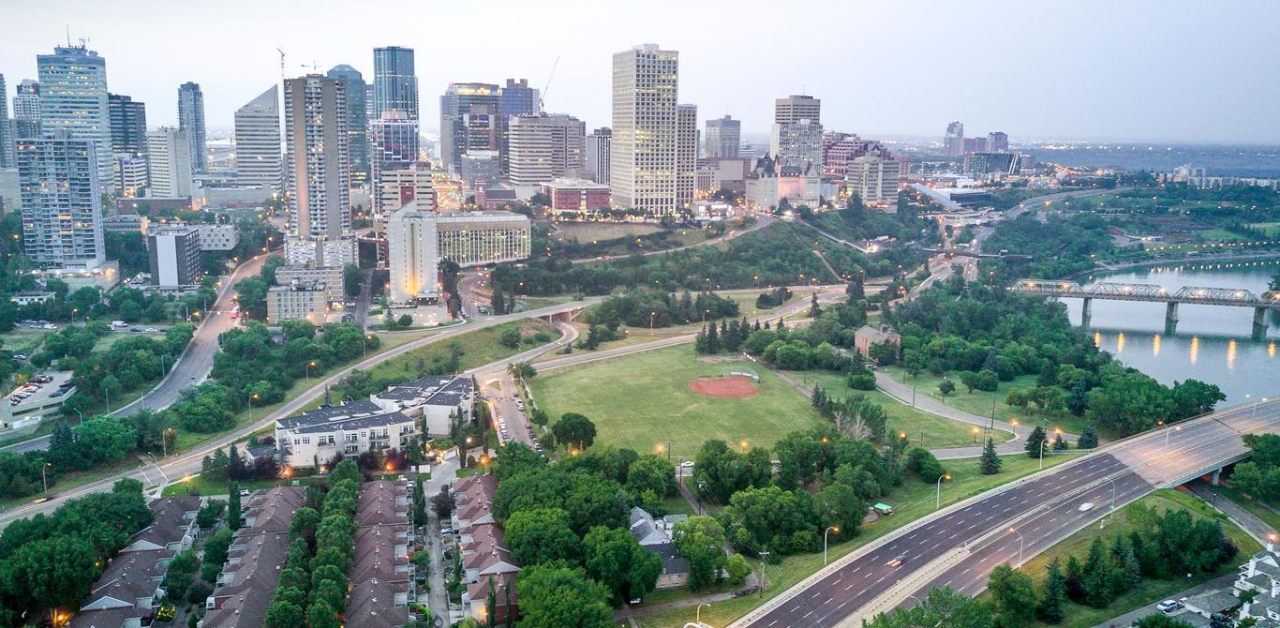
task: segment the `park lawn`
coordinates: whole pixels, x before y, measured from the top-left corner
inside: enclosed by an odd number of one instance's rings
[[[631,237],[655,233],[665,230],[661,227],[654,224],[622,222],[561,222],[556,225],[557,229],[551,237],[557,240],[564,239],[576,239],[581,243],[589,243],[602,240],[611,240],[630,236]]]
[[[765,566],[766,587],[763,594],[716,602],[703,609],[702,618],[711,626],[725,626],[811,575],[823,566],[822,552],[785,557],[779,564]],[[935,510],[936,487],[909,476],[902,485],[883,500],[894,507],[895,514],[864,525],[856,538],[841,542],[832,541],[829,552],[833,561]],[[942,505],[946,506],[1037,472],[1037,461],[1022,455],[1002,456],[1003,465],[1001,473],[985,477],[979,473],[977,457],[944,462],[954,480],[943,484]],[[693,616],[693,606],[672,609],[646,614],[642,605],[637,611],[636,619],[642,628],[679,628]],[[1046,467],[1068,461],[1072,456],[1058,456],[1046,459]],[[674,593],[665,599],[658,600],[650,596],[646,601],[673,601]],[[748,559],[754,570],[758,562]]]
[[[805,397],[768,370],[745,361],[707,363],[696,358],[691,345],[683,345],[566,368],[538,376],[530,382],[537,402],[553,419],[571,411],[590,417],[597,429],[596,443],[650,452],[660,443],[669,442],[675,459],[692,459],[706,439],[720,439],[736,446],[744,440],[751,446],[768,447],[788,433],[813,428],[823,423]],[[688,382],[703,376],[715,376],[746,368],[760,375],[759,395],[740,399],[717,398],[698,394],[688,388]]]
[[[1268,237],[1275,237],[1280,236],[1280,222],[1269,222],[1267,223],[1254,223],[1249,225],[1250,228],[1262,230]]]
[[[161,342],[165,339],[165,333],[108,333],[103,335],[98,338],[91,352],[103,352],[109,349],[114,342],[127,338],[146,337],[156,341]]]
[[[1212,228],[1214,229],[1205,230],[1197,232],[1194,236],[1198,239],[1210,241],[1233,241],[1250,239],[1245,236],[1228,230],[1223,228]]]
[[[549,323],[541,319],[525,319],[463,333],[419,348],[381,363],[368,371],[373,378],[390,377],[404,381],[419,377],[417,364],[420,359],[428,365],[437,359],[448,359],[455,344],[463,351],[458,371],[463,371],[501,360],[541,345],[542,343],[526,345],[514,349],[501,344],[500,339],[505,330],[518,327],[525,338],[540,332],[548,333],[554,339],[559,337],[559,332]]]
[[[1057,628],[1086,628],[1103,623],[1110,619],[1165,598],[1210,579],[1236,571],[1241,560],[1263,549],[1259,543],[1242,530],[1197,498],[1187,493],[1175,490],[1160,490],[1137,502],[1163,510],[1190,510],[1196,518],[1211,518],[1219,521],[1225,534],[1240,549],[1237,557],[1220,567],[1218,571],[1199,579],[1162,580],[1146,578],[1134,589],[1116,599],[1107,609],[1097,609],[1067,601],[1066,618]],[[1064,567],[1068,557],[1073,555],[1083,562],[1094,539],[1102,537],[1107,546],[1118,532],[1126,535],[1134,528],[1127,519],[1128,507],[1121,509],[1110,517],[1105,529],[1093,525],[1079,531],[1035,557],[1026,561],[1024,569],[1037,583],[1037,588],[1042,586],[1046,567],[1054,557],[1058,557]],[[1036,621],[1035,626],[1049,626]]]
[[[106,466],[83,471],[77,471],[60,475],[55,482],[51,476],[49,486],[49,495],[55,495],[141,466],[141,461],[136,457],[132,456],[126,459]],[[31,503],[43,497],[43,492],[19,498],[0,499],[0,510],[6,510],[25,503]]]
[[[1009,382],[999,382],[996,392],[975,391],[970,394],[960,380],[958,375],[948,374],[957,390],[944,399],[937,387],[943,378],[924,372],[915,377],[910,376],[901,367],[884,367],[881,371],[895,380],[915,387],[917,394],[926,394],[935,400],[978,416],[991,417],[994,402],[994,416],[996,420],[1007,422],[1017,421],[1024,425],[1039,425],[1048,430],[1058,427],[1069,433],[1079,434],[1087,422],[1082,418],[1074,416],[1065,411],[1046,415],[1031,409],[1027,410],[1004,404],[1009,392],[1013,388],[1024,390],[1035,388],[1037,375],[1022,375]]]
[[[173,483],[166,486],[162,491],[162,497],[178,496],[192,494],[205,496],[214,495],[227,495],[229,482],[225,480],[210,480],[201,475],[197,474],[184,479],[175,478]],[[285,484],[287,480],[279,479],[252,479],[237,481],[239,488],[253,491],[277,487]],[[287,482],[301,482],[305,480],[290,480]]]
[[[42,344],[49,331],[26,328],[15,328],[0,335],[0,347],[14,353],[24,353],[30,356],[40,344]]]
[[[881,391],[858,391],[849,389],[844,375],[829,371],[809,371],[804,373],[803,383],[811,390],[815,384],[821,385],[828,395],[838,398],[854,393],[862,393],[885,409],[888,416],[888,432],[906,432],[914,444],[923,441],[925,447],[932,449],[967,446],[979,444],[980,435],[974,432],[975,426],[934,415],[902,402]],[[994,431],[991,436],[997,444],[1011,439],[1013,435],[1002,431]]]
[[[525,296],[517,297],[517,301],[522,305],[520,311],[525,311],[566,304],[577,300],[573,294],[567,294],[551,297],[535,297]]]

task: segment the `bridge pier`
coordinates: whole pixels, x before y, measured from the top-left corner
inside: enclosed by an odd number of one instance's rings
[[[1165,330],[1165,335],[1171,336],[1175,334],[1178,321],[1178,302],[1169,302],[1166,307]]]
[[[1219,486],[1220,482],[1220,476],[1223,468],[1217,468],[1212,472],[1211,481],[1211,486]]]
[[[1252,331],[1252,340],[1259,343],[1265,339],[1267,328],[1267,316],[1268,308],[1258,307],[1254,309],[1254,315]]]
[[[1081,324],[1082,328],[1088,328],[1090,323],[1092,310],[1092,298],[1086,297],[1082,299],[1082,313]]]

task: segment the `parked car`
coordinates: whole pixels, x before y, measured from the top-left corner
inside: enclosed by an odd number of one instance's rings
[[[1161,612],[1168,614],[1178,609],[1183,605],[1179,602],[1174,600],[1165,600],[1160,602],[1156,605],[1156,609]]]

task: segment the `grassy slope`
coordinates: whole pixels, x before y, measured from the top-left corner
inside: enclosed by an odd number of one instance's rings
[[[418,377],[417,363],[420,357],[428,365],[436,358],[448,359],[455,344],[463,350],[460,369],[467,370],[506,358],[536,346],[530,345],[514,349],[501,344],[500,339],[503,332],[511,327],[520,327],[522,334],[527,337],[539,332],[546,332],[554,338],[559,337],[559,332],[551,325],[542,319],[531,319],[523,321],[507,323],[469,332],[420,348],[379,364],[369,371],[375,378],[387,375],[398,375],[399,379],[408,380]]]
[[[945,403],[961,410],[981,416],[991,417],[994,400],[996,420],[1008,422],[1017,419],[1019,423],[1031,425],[1039,424],[1048,429],[1059,427],[1070,433],[1079,434],[1085,423],[1083,419],[1064,412],[1046,415],[1032,410],[1025,411],[1017,407],[1009,406],[1004,403],[1009,391],[1013,388],[1025,390],[1035,387],[1037,377],[1033,375],[1023,375],[1010,382],[1000,382],[996,392],[975,391],[970,394],[954,373],[949,376],[957,388],[956,392],[946,398]],[[914,385],[918,395],[927,395],[938,401],[944,401],[937,388],[941,379],[926,372],[916,377],[905,375],[905,385]],[[882,371],[898,382],[904,381],[904,371],[896,367],[889,367]]]

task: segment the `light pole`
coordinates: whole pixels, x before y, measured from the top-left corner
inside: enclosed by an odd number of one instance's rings
[[[1024,545],[1024,539],[1020,532],[1014,528],[1010,527],[1009,532],[1017,535],[1019,539],[1019,548],[1017,568],[1020,569],[1022,565],[1022,561]]]
[[[650,334],[653,335],[654,331],[654,322],[656,315],[656,311],[651,311],[650,322]]]
[[[1047,437],[1041,441],[1039,455],[1039,470],[1043,471],[1043,466],[1044,450],[1049,441],[1048,441]]]
[[[314,367],[317,364],[313,361],[307,363],[306,370],[308,385],[309,387],[311,378],[310,373],[310,368]]]
[[[695,622],[699,628],[703,628],[703,625],[700,620],[700,611],[703,606],[710,607],[710,603],[700,603],[696,609]]]
[[[935,511],[936,510],[940,509],[940,488],[942,481],[946,480],[950,480],[953,478],[948,474],[940,476],[937,481],[937,491]]]
[[[1112,485],[1113,491],[1111,504],[1110,508],[1111,512],[1115,510],[1116,495],[1117,491],[1117,486],[1114,478],[1111,478],[1110,481]]]
[[[79,424],[83,424],[84,420],[83,416],[83,412],[79,409],[77,408],[73,408],[77,413],[79,416]]]
[[[168,441],[174,434],[174,430],[171,428],[166,428],[162,433],[162,437],[163,457],[167,457],[167,445]]]
[[[48,497],[48,492],[47,477],[46,470],[53,464],[45,462],[41,468],[42,474],[42,480],[44,497],[47,499]]]
[[[824,567],[828,561],[828,533],[833,531],[839,534],[839,526],[832,526],[825,529],[824,532]]]
[[[1176,431],[1181,432],[1181,426],[1174,426],[1174,429],[1170,430],[1166,430],[1165,449],[1168,450],[1169,448],[1169,438],[1172,432]]]

